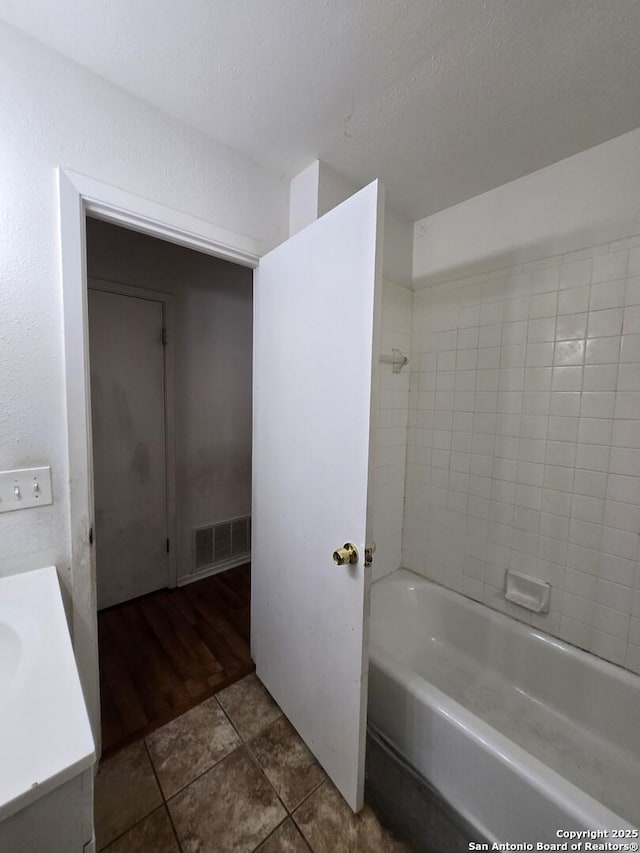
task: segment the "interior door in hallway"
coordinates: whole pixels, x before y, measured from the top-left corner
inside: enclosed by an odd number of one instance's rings
[[[163,303],[93,288],[89,280],[89,321],[97,582],[98,609],[130,599],[168,585],[169,563],[167,549],[168,538],[165,440],[165,390],[163,339]]]

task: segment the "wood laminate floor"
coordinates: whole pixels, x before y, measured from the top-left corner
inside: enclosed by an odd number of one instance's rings
[[[98,624],[103,755],[108,755],[141,738],[253,671],[249,648],[250,598],[250,565],[245,565],[179,588],[161,590],[98,612]]]

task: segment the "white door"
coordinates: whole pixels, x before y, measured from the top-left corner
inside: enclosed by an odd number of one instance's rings
[[[368,664],[368,628],[370,569],[364,567],[364,548],[368,541],[367,518],[371,486],[372,376],[376,346],[380,278],[381,188],[376,181],[262,258],[256,276],[254,295],[254,385],[252,599],[252,643],[257,673],[354,811],[363,804]],[[336,566],[332,557],[334,550],[348,542],[357,546],[358,563]]]
[[[98,609],[168,586],[166,469],[165,454],[164,357],[162,337],[163,305],[158,301],[89,289],[89,328],[95,508],[96,562]]]

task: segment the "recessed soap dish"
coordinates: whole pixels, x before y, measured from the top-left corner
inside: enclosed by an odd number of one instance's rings
[[[550,591],[550,585],[535,578],[519,572],[506,571],[505,594],[506,599],[524,608],[537,613],[545,613],[549,611]]]

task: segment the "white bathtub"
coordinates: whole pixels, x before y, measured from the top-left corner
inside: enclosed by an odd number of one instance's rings
[[[634,830],[640,823],[640,678],[407,571],[401,569],[373,586],[372,599],[369,720],[486,840],[504,842],[563,842],[556,832],[563,830]]]

